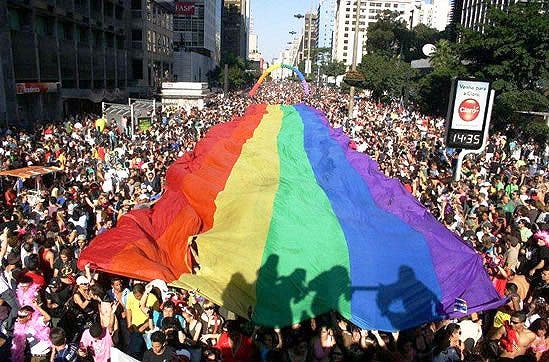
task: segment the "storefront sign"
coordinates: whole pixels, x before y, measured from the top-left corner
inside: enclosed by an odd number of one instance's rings
[[[37,82],[35,83],[16,83],[16,94],[44,93],[57,92],[60,83],[56,82]]]
[[[195,3],[193,2],[176,2],[175,5],[175,14],[178,15],[195,15]]]
[[[152,124],[151,118],[149,117],[139,117],[138,120],[138,126],[139,130],[143,132],[146,131],[151,128]]]

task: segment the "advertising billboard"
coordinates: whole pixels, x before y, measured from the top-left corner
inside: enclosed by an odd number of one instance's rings
[[[446,146],[450,148],[477,150],[482,147],[484,131],[486,126],[487,115],[489,107],[490,87],[490,83],[483,81],[456,79],[453,84],[450,96],[449,106],[447,118],[446,137]]]
[[[195,15],[195,3],[193,2],[175,2],[175,15]]]

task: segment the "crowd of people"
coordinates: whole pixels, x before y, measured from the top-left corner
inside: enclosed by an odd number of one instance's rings
[[[443,145],[444,120],[423,115],[411,106],[377,103],[364,96],[357,100],[352,118],[347,115],[348,96],[333,88],[312,87],[311,96],[303,100],[298,82],[267,83],[254,99],[238,93],[212,96],[203,109],[168,109],[157,115],[150,128],[129,136],[126,123],[98,121],[99,115],[75,115],[57,123],[39,123],[33,131],[11,128],[0,131],[0,172],[39,164],[59,167],[59,172],[39,175],[29,180],[1,177],[0,274],[0,361],[110,361],[112,346],[141,361],[280,361],[284,362],[363,361],[469,361],[510,360],[539,361],[549,358],[549,329],[547,308],[549,285],[548,177],[549,145],[498,133],[491,133],[486,151],[463,162],[463,177],[458,183],[452,179],[457,153]],[[386,176],[397,178],[439,220],[469,243],[481,256],[497,291],[508,300],[502,308],[453,320],[439,321],[394,334],[358,328],[334,312],[289,327],[275,329],[258,326],[219,307],[194,291],[169,288],[163,281],[144,282],[98,272],[90,265],[79,271],[76,260],[93,237],[116,225],[120,217],[133,209],[151,207],[162,194],[167,167],[193,148],[210,127],[243,114],[250,103],[296,104],[302,101],[324,112],[333,127],[342,127],[350,137],[349,146],[374,158]]]

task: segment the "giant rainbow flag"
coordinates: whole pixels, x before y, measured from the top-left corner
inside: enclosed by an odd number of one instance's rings
[[[195,149],[170,166],[167,175],[167,191],[152,209],[134,211],[122,217],[117,227],[98,236],[82,254],[78,265],[91,262],[105,271],[146,280],[161,278],[176,286],[197,289],[205,296],[242,316],[250,314],[255,322],[269,326],[286,326],[335,309],[361,328],[392,331],[405,329],[433,320],[454,317],[499,306],[503,302],[492,285],[476,252],[435,219],[398,181],[386,178],[372,159],[349,148],[349,139],[339,130],[331,128],[322,113],[306,105],[252,105],[242,118],[214,127]],[[195,245],[198,253],[195,261],[190,252],[191,245]],[[200,269],[193,273],[193,262],[198,262]]]

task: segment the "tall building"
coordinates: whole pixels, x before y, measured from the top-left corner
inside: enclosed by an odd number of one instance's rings
[[[333,37],[336,14],[336,10],[337,4],[336,0],[320,0],[319,21],[319,37],[318,46],[322,48],[331,48],[333,44]]]
[[[309,59],[314,63],[316,60],[316,53],[313,51],[318,48],[319,36],[319,14],[320,8],[316,8],[316,12],[307,12],[304,17],[304,28],[299,50],[299,62]]]
[[[30,125],[45,120],[60,119],[63,112],[68,113],[84,110],[98,110],[93,104],[104,100],[112,101],[127,98],[128,72],[128,26],[130,17],[129,0],[112,1],[108,0],[0,0],[0,93],[0,117],[0,121]]]
[[[454,6],[453,15],[454,19],[460,23],[464,28],[472,28],[480,31],[481,25],[487,22],[487,12],[490,7],[497,7],[501,9],[504,9],[510,5],[519,2],[516,0],[455,0],[456,4]],[[542,4],[544,1],[547,5],[547,0],[541,0]],[[461,8],[456,8],[461,4]],[[529,0],[523,0],[526,2]]]
[[[246,59],[248,52],[248,38],[250,23],[250,0],[224,0],[222,15],[222,43],[221,41],[222,56],[232,53],[232,54]]]
[[[399,18],[405,21],[409,27],[413,27],[421,23],[442,29],[448,24],[450,8],[447,4],[442,8],[444,0],[440,0],[440,4],[435,0],[433,4],[439,4],[440,10],[431,8],[429,11],[426,3],[422,0],[360,0],[359,29],[359,33],[357,51],[357,62],[360,63],[362,55],[366,53],[367,27],[371,24],[377,22],[377,18],[378,14],[386,10],[399,12]],[[342,61],[348,65],[352,65],[352,59],[355,24],[355,12],[357,5],[357,0],[338,0],[337,4],[335,30],[334,31],[334,41],[332,49],[332,58],[338,61]]]
[[[206,82],[208,78],[208,73],[220,64],[222,5],[222,0],[196,0],[192,2],[176,2],[174,18],[174,80],[190,82]]]
[[[131,21],[130,25],[131,43],[131,51],[127,61],[130,70],[128,87],[129,97],[146,98],[160,94],[162,82],[171,80],[173,69],[173,17],[174,7],[172,2],[168,0],[131,0]]]
[[[451,6],[448,0],[432,0],[431,3],[422,3],[418,11],[418,22],[435,29],[439,31],[443,31],[450,22],[451,18]]]
[[[101,101],[126,102],[128,96],[145,97],[154,95],[161,82],[171,77],[172,63],[172,20],[173,2],[167,0],[0,0],[0,45],[3,50],[0,54],[0,122],[5,118],[11,122],[28,123],[45,120],[60,119],[61,115],[84,111],[99,111]]]

